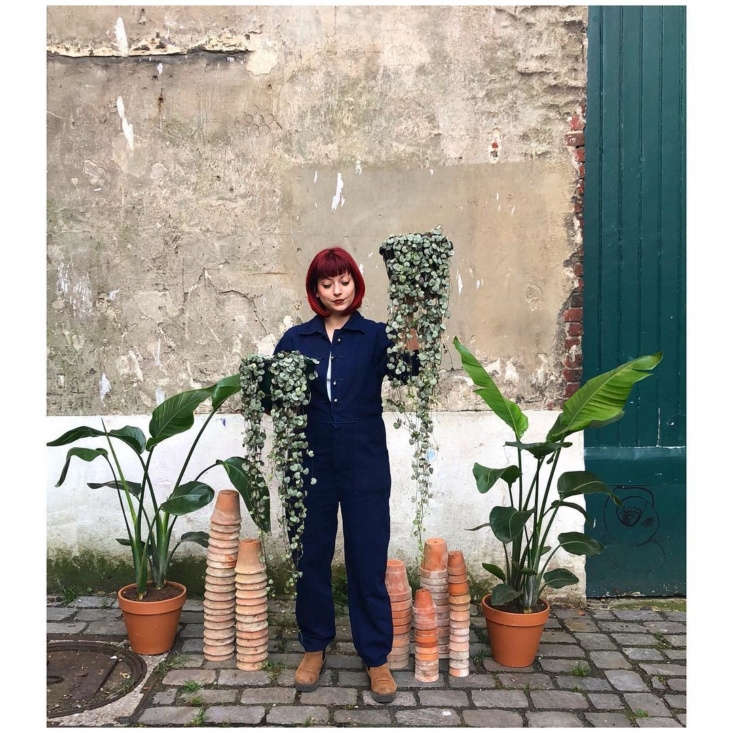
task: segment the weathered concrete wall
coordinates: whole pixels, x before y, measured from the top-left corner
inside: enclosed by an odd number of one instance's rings
[[[362,266],[367,284],[363,315],[385,321],[387,281],[377,246],[390,233],[427,230],[439,223],[456,246],[437,431],[447,429],[460,411],[485,409],[464,376],[450,341],[457,334],[488,367],[506,394],[528,409],[547,410],[563,397],[564,313],[578,280],[569,259],[581,244],[572,200],[578,171],[564,140],[570,120],[585,99],[585,7],[50,7],[48,11],[48,411],[51,416],[140,415],[170,394],[235,373],[242,355],[269,352],[287,326],[310,317],[302,286],[306,265],[317,250],[335,244],[347,247]],[[410,452],[397,441],[391,451],[396,486]],[[409,532],[395,524],[392,532],[410,548]],[[459,443],[456,456],[471,472]],[[445,517],[437,505],[436,531]]]

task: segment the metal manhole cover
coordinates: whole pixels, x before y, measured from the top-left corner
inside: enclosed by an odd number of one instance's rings
[[[133,690],[145,675],[147,668],[145,661],[133,652],[110,644],[101,642],[68,640],[70,641],[49,641],[47,647],[47,716],[51,718],[72,714],[106,705]]]

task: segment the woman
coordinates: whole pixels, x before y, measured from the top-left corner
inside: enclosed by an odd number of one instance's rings
[[[312,382],[306,436],[314,455],[303,462],[318,483],[307,487],[305,526],[302,539],[301,576],[297,585],[296,617],[305,654],[295,674],[296,689],[306,691],[316,689],[327,646],[335,637],[335,618],[331,586],[331,567],[337,527],[337,510],[341,506],[348,588],[349,615],[354,645],[367,669],[374,698],[379,702],[392,702],[397,690],[386,660],[392,645],[392,624],[390,602],[384,583],[390,532],[389,502],[391,479],[382,412],[381,383],[387,372],[387,339],[385,325],[365,318],[358,312],[365,292],[364,281],[354,259],[343,248],[335,247],[320,251],[311,262],[305,279],[309,305],[316,314],[311,320],[286,330],[274,351],[297,351],[318,361],[318,379]],[[417,370],[416,343],[414,335],[407,347],[412,350],[412,370]]]

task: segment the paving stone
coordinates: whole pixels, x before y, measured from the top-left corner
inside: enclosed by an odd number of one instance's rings
[[[534,664],[526,667],[517,668],[504,666],[499,664],[491,657],[487,657],[482,660],[482,665],[485,670],[489,672],[507,672],[518,673],[529,672],[529,673],[537,671]]]
[[[609,694],[589,693],[588,696],[591,702],[595,708],[603,710],[612,710],[623,709],[624,705],[620,697],[615,694]]]
[[[303,654],[303,647],[300,641],[296,639],[275,638],[270,640],[270,641],[273,646],[273,651],[290,653],[295,652]]]
[[[203,622],[199,624],[188,624],[184,627],[180,633],[181,638],[203,638],[204,627]]]
[[[644,710],[649,716],[660,717],[672,716],[670,712],[662,700],[652,693],[625,693],[624,698],[629,707],[633,711]]]
[[[594,664],[601,669],[628,669],[632,667],[631,663],[619,652],[611,651],[590,651],[589,655]]]
[[[529,685],[529,689],[555,689],[551,679],[548,675],[540,673],[521,674],[503,673],[499,673],[498,678],[504,688],[524,688]]]
[[[660,651],[652,647],[623,647],[622,651],[626,656],[635,661],[655,661],[664,660],[664,658]]]
[[[476,673],[471,674],[466,677],[455,677],[451,675],[447,676],[448,683],[451,688],[470,688],[491,689],[496,687],[496,680],[493,675],[487,674]]]
[[[203,704],[208,705],[230,703],[236,702],[237,691],[233,690],[219,689],[202,689],[197,691],[187,692],[182,692],[178,700],[190,704]]]
[[[607,635],[599,633],[583,633],[574,633],[576,641],[585,649],[590,650],[613,650],[617,649],[616,643]]]
[[[680,727],[679,723],[672,718],[650,717],[648,718],[640,718],[636,719],[637,725],[644,728],[649,727],[649,728],[670,727]]]
[[[178,654],[173,656],[171,660],[173,668],[201,668],[205,660],[202,654]]]
[[[613,633],[648,633],[649,630],[644,626],[638,623],[615,621],[599,621],[598,625],[601,630]]]
[[[445,684],[446,674],[439,673],[437,681],[428,683],[419,681],[415,679],[413,671],[407,670],[395,670],[392,674],[398,688],[445,688]]]
[[[67,620],[77,612],[75,608],[59,607],[47,607],[47,621],[52,622],[57,622]]]
[[[669,694],[664,696],[664,700],[671,708],[678,709],[686,709],[686,695],[682,694]]]
[[[390,703],[380,703],[375,700],[370,690],[363,690],[360,694],[362,704],[373,706],[381,706],[388,705],[396,707],[413,707],[417,704],[416,702],[415,693],[403,690],[398,690],[394,700]]]
[[[568,618],[581,617],[585,615],[585,611],[574,607],[562,606],[554,606],[552,610],[553,615],[559,618],[564,619]]]
[[[673,678],[668,680],[668,684],[671,689],[680,692],[686,692],[686,678]]]
[[[638,673],[628,670],[606,670],[605,675],[616,690],[623,691],[641,691],[648,690],[648,687]]]
[[[86,628],[87,624],[86,622],[47,622],[46,629],[46,634],[77,634],[82,632]]]
[[[667,619],[684,623],[686,622],[686,611],[664,611],[663,614]]]
[[[92,634],[115,636],[127,636],[127,630],[123,620],[117,621],[101,621],[89,622],[85,633]]]
[[[297,705],[295,706],[277,706],[272,708],[267,715],[266,722],[269,724],[292,725],[302,725],[310,721],[310,724],[325,724],[328,722],[329,712],[328,707],[307,705]]]
[[[686,720],[686,714],[679,714],[678,713],[677,718],[680,722],[682,726],[686,726],[687,725]]]
[[[576,692],[554,690],[552,691],[536,691],[530,692],[530,696],[535,707],[542,709],[559,709],[563,710],[574,709],[587,709],[589,705],[587,699],[582,693]]]
[[[568,632],[557,630],[559,631],[544,631],[541,638],[544,643],[577,643],[576,639]]]
[[[395,716],[398,724],[406,726],[436,726],[440,727],[453,726],[460,726],[461,722],[457,712],[453,710],[438,708],[417,708],[414,710],[401,710],[396,712]]]
[[[653,633],[672,634],[686,634],[686,625],[682,623],[664,620],[666,621],[644,622],[644,626]]]
[[[681,676],[686,676],[686,667],[678,664],[664,663],[643,663],[639,666],[649,675],[661,675],[666,677]]]
[[[356,650],[352,641],[337,641],[335,644],[335,648],[336,652],[340,653],[349,654],[356,654]]]
[[[419,704],[426,706],[448,706],[465,707],[469,705],[467,693],[462,690],[418,690]]]
[[[203,612],[203,599],[195,599],[187,598],[182,608],[182,612],[193,611],[199,611]]]
[[[334,669],[343,669],[364,670],[364,663],[360,657],[356,655],[326,655],[325,668]],[[298,659],[302,658],[301,654]]]
[[[545,629],[559,629],[563,628],[559,620],[555,618],[551,615],[547,620],[545,624]]]
[[[97,608],[111,608],[117,606],[117,601],[116,597],[102,596],[79,596],[73,601],[69,603],[69,606],[80,609]]]
[[[551,712],[527,712],[528,727],[542,728],[549,727],[584,727],[582,722],[577,715],[566,712],[551,711]]]
[[[478,710],[468,709],[462,711],[464,721],[467,726],[475,727],[498,728],[519,727],[523,726],[522,716],[516,712],[505,710]]]
[[[657,677],[652,677],[651,680],[652,688],[655,690],[666,690],[667,687],[664,680]]]
[[[599,628],[596,622],[592,618],[584,617],[579,617],[577,618],[568,618],[564,620],[564,624],[567,629],[572,632],[598,632]]]
[[[479,707],[514,708],[526,708],[529,704],[526,696],[524,692],[519,690],[471,690],[471,697],[475,706]]]
[[[580,664],[588,667],[588,661],[585,659],[540,659],[539,663],[543,670],[547,672],[572,672]]]
[[[370,686],[370,680],[366,671],[338,670],[338,683],[343,686],[350,687],[355,687]]]
[[[236,660],[233,654],[231,657],[222,661],[204,660],[202,667],[206,669],[225,670],[232,670],[236,668]]]
[[[303,658],[303,654],[287,653],[272,653],[268,655],[269,661],[274,665],[279,665],[290,668],[297,668]],[[329,658],[327,654],[326,660],[326,664],[328,664]]]
[[[204,619],[203,612],[186,611],[182,611],[180,617],[179,621],[184,624],[193,623],[198,623],[202,624]]]
[[[162,706],[145,709],[137,722],[142,724],[157,725],[168,725],[179,726],[189,724],[199,713],[199,709],[191,706]]]
[[[368,710],[336,710],[334,713],[334,722],[337,724],[350,724],[367,727],[391,724],[391,717],[388,710],[378,709],[370,709]]]
[[[612,689],[606,679],[595,677],[580,677],[565,675],[560,675],[555,678],[558,687],[566,689],[572,689],[576,688],[587,691],[603,691]]]
[[[264,717],[266,709],[262,706],[217,705],[205,709],[204,722],[209,723],[239,724],[246,725],[256,725],[260,723]]]
[[[183,642],[182,649],[183,653],[203,653],[203,638],[196,638],[194,639],[187,639]]]
[[[174,701],[177,690],[175,689],[169,689],[156,693],[153,697],[153,705],[172,705]]]
[[[274,703],[281,704],[294,702],[296,690],[294,688],[280,687],[255,687],[251,689],[246,689],[241,692],[240,701],[242,704],[263,703]]]
[[[618,619],[622,621],[656,621],[663,620],[661,613],[649,610],[618,610],[614,609],[613,612]]]
[[[673,660],[686,660],[686,649],[666,649],[663,650],[666,657]]]
[[[658,644],[658,639],[647,633],[612,633],[611,635],[613,639],[621,645],[636,646],[653,646]]]
[[[687,647],[686,634],[672,634],[670,635],[665,635],[664,638],[665,640],[675,647]]]
[[[201,685],[206,685],[213,684],[216,679],[216,670],[194,669],[175,669],[168,672],[163,680],[163,685],[182,685],[189,681],[196,682]]]
[[[337,624],[335,628],[335,641],[352,641],[352,635],[351,630],[349,625]]]
[[[75,620],[80,621],[113,621],[121,618],[121,611],[117,609],[91,608],[89,609],[81,609],[76,612]]]
[[[305,704],[324,705],[355,705],[357,700],[357,690],[352,688],[333,687],[329,688],[320,687],[312,692],[301,692],[300,701]]]
[[[288,687],[293,687],[295,683],[295,669],[288,669],[280,671],[276,681],[278,685]],[[323,669],[319,679],[319,686],[331,686],[336,684],[336,670],[331,670]]]
[[[630,726],[629,720],[625,714],[619,713],[585,713],[586,720],[593,726],[606,728],[619,727],[626,728]]]
[[[548,644],[540,643],[538,652],[538,656],[543,657],[572,657],[576,658],[585,656],[585,652],[580,646],[573,644]]]

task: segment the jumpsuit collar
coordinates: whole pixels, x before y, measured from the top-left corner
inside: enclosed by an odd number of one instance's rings
[[[304,324],[303,334],[321,334],[327,338],[323,316],[315,315],[313,318]],[[352,312],[348,321],[342,326],[340,330],[358,331],[365,334],[364,322],[364,317],[356,310]]]

